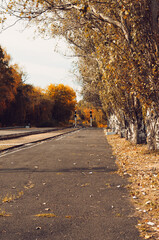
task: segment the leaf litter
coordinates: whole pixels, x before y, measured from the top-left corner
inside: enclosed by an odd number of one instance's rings
[[[48,217],[46,218],[58,217],[53,213],[40,213],[42,214],[37,214],[34,216],[39,217]]]
[[[116,157],[116,162],[118,166],[118,173],[123,177],[129,177],[129,184],[127,187],[129,190],[133,204],[135,205],[136,211],[135,215],[139,218],[137,228],[139,229],[141,237],[145,239],[159,239],[159,154],[156,152],[152,152],[148,151],[146,145],[134,145],[129,142],[123,138],[121,138],[117,135],[106,135],[108,142],[112,147],[113,153]]]

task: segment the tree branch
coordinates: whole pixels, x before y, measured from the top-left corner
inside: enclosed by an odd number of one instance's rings
[[[125,21],[120,22],[111,18],[111,17],[106,16],[101,13],[97,13],[96,9],[92,6],[90,7],[93,15],[100,20],[104,22],[110,23],[111,24],[115,26],[120,28],[123,32],[126,39],[128,43],[130,42],[128,30],[125,25],[124,22]],[[122,21],[122,16],[121,19]]]

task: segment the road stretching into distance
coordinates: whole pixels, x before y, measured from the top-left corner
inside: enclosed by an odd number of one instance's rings
[[[17,148],[7,152],[1,153],[0,158],[0,216],[0,239],[5,240],[105,240],[140,240],[139,233],[135,226],[137,222],[134,209],[131,203],[129,195],[125,186],[129,183],[116,173],[117,167],[115,163],[115,158],[112,154],[111,148],[108,144],[103,129],[86,128],[35,144],[27,145],[23,148]]]

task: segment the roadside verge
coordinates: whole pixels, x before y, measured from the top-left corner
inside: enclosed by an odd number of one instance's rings
[[[152,239],[156,240],[159,239],[159,187],[159,154],[155,152],[149,152],[146,145],[134,145],[122,138],[117,135],[107,135],[106,137],[113,150],[113,154],[116,156],[117,160],[116,162],[118,166],[118,173],[123,177],[128,177],[130,184],[127,186],[132,197],[132,201],[135,206],[136,210],[136,216],[140,219],[137,226],[140,232],[141,236],[145,239]]]

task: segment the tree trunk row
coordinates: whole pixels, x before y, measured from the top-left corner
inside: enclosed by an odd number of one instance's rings
[[[124,122],[124,124],[119,121],[119,116],[118,118],[116,113],[110,115],[108,126],[112,129],[111,130],[122,137],[124,137],[128,140],[134,144],[145,144],[147,143],[149,151],[150,150],[159,150],[159,117],[157,113],[156,113],[154,109],[148,109],[145,121],[142,116],[142,112],[138,112],[138,114],[136,114],[136,118],[132,119],[129,119],[125,117]]]

